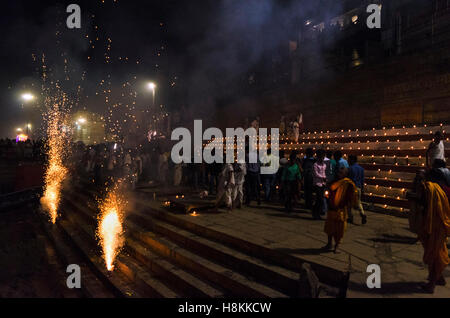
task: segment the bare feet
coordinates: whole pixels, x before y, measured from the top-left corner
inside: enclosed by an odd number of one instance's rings
[[[423,290],[428,293],[432,294],[434,293],[435,285],[434,283],[430,282],[422,286]]]
[[[332,248],[332,244],[328,243],[330,244],[328,244],[321,248],[324,250],[331,250]]]
[[[336,244],[334,250],[333,249],[334,254],[339,254],[340,252],[338,250],[338,246],[340,245]]]
[[[436,283],[436,285],[443,286],[447,285],[446,284],[446,281],[442,275],[441,278],[438,279]]]
[[[367,222],[367,216],[365,215],[360,216],[362,217],[362,223],[364,226]]]

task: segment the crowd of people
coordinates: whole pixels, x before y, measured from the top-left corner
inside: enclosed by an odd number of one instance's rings
[[[45,156],[45,152],[43,151],[44,141],[40,140],[28,140],[24,142],[16,142],[16,140],[8,139],[0,139],[0,158],[4,160],[17,161],[27,160],[34,161],[38,161],[42,162]]]
[[[140,181],[160,187],[179,186],[187,187],[199,192],[201,197],[215,197],[216,208],[224,207],[228,210],[239,209],[254,202],[259,207],[263,201],[269,204],[282,204],[286,213],[291,213],[300,207],[304,211],[309,211],[313,220],[325,219],[324,231],[329,239],[324,249],[336,252],[342,240],[348,223],[354,223],[354,211],[358,211],[363,225],[367,223],[367,218],[361,199],[364,193],[365,170],[358,163],[358,157],[351,154],[346,160],[340,151],[333,152],[317,149],[307,148],[303,157],[296,152],[273,154],[269,148],[264,158],[259,158],[257,152],[246,151],[246,162],[175,164],[170,157],[169,147],[156,143],[147,145],[139,150],[126,148],[116,143],[87,146],[82,143],[72,144],[71,155],[67,160],[67,165],[76,176],[92,178],[96,185],[102,186],[110,180],[120,178],[126,181],[130,189],[134,189]],[[417,234],[424,247],[424,262],[429,267],[429,282],[424,288],[432,293],[436,285],[446,284],[442,273],[450,261],[446,244],[447,238],[450,234],[450,170],[446,167],[443,134],[437,131],[427,150],[427,169],[419,170],[415,179],[410,220],[410,229]],[[10,140],[0,140],[0,157],[5,158],[19,157],[43,160],[43,141],[17,143]],[[274,167],[274,173],[265,175],[261,173],[264,166]]]

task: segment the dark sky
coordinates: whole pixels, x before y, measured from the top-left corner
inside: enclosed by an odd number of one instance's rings
[[[288,41],[292,36],[292,26],[296,19],[305,19],[318,9],[333,16],[337,8],[325,4],[326,0],[158,0],[146,1],[130,0],[50,1],[16,0],[3,3],[0,16],[1,44],[0,106],[2,116],[0,120],[0,136],[13,136],[16,127],[23,127],[29,118],[34,122],[39,123],[40,110],[26,105],[22,108],[20,94],[25,91],[40,92],[41,57],[44,53],[51,78],[61,80],[65,91],[75,97],[78,86],[82,87],[81,104],[88,109],[103,114],[106,110],[105,105],[95,96],[105,88],[98,85],[101,80],[111,81],[112,95],[119,94],[122,83],[133,80],[131,84],[136,92],[140,92],[140,85],[149,79],[158,82],[158,102],[172,109],[179,107],[181,103],[192,104],[204,97],[218,97],[224,94],[224,87],[233,91],[232,83],[236,83],[235,78],[251,70],[265,54],[282,46],[287,48]],[[64,24],[68,15],[64,10],[69,3],[79,3],[82,13],[82,29],[69,30]],[[110,58],[110,63],[105,63],[105,52]]]

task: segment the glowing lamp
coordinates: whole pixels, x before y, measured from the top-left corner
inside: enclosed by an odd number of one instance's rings
[[[35,98],[34,97],[31,93],[23,93],[25,94],[21,94],[23,95],[21,96],[24,101],[29,102],[27,101],[31,101]]]

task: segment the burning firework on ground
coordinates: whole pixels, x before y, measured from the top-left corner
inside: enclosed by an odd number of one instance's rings
[[[107,194],[107,198],[100,203],[100,210],[101,212],[98,221],[97,235],[103,251],[103,255],[106,265],[108,271],[113,271],[114,267],[114,260],[119,253],[124,243],[122,222],[123,214],[122,215],[123,202],[116,190],[113,190]]]
[[[68,139],[67,132],[62,128],[67,118],[66,108],[68,108],[68,102],[67,97],[57,85],[52,89],[43,87],[43,91],[46,96],[45,101],[45,105],[47,110],[44,114],[44,119],[47,125],[47,149],[48,161],[45,176],[45,181],[44,194],[41,200],[42,209],[47,212],[52,223],[55,224],[58,216],[58,209],[60,201],[62,184],[68,174],[68,169],[64,166],[63,161],[65,157],[67,149],[67,141]],[[45,72],[44,79],[45,81]]]

